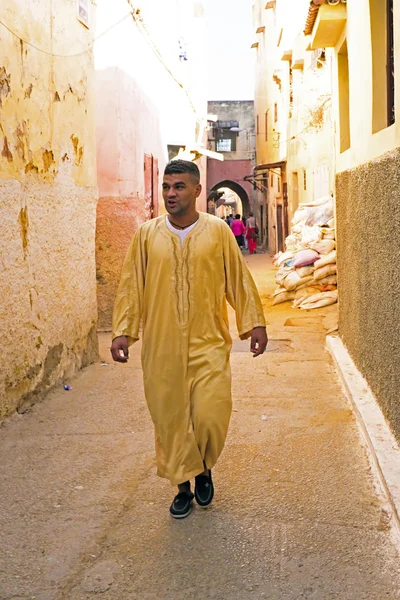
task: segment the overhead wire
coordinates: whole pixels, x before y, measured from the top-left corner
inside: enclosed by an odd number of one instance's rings
[[[184,92],[194,113],[197,115],[197,111],[192,99],[187,88],[181,83],[169,67],[151,36],[143,20],[139,15],[139,11],[134,8],[129,0],[127,0],[132,10],[128,12],[125,16],[98,35],[88,47],[79,52],[68,54],[62,54],[50,52],[23,38],[0,19],[0,24],[15,37],[25,44],[48,56],[59,58],[69,58],[84,55],[92,50],[96,41],[130,17],[132,18],[136,26],[147,42],[151,47],[160,62],[175,82]]]
[[[156,44],[152,38],[150,33],[144,22],[143,18],[140,16],[140,12],[132,6],[131,0],[127,0],[128,4],[132,9],[131,15],[134,22],[139,31],[143,36],[152,49],[158,59],[163,66],[175,82],[184,92],[194,113],[197,115],[197,111],[187,88],[178,79],[168,65],[164,59],[161,53]]]
[[[129,12],[121,19],[112,25],[107,29],[94,38],[92,43],[84,50],[80,52],[69,54],[60,54],[47,51],[24,39],[1,20],[0,19],[0,24],[6,29],[15,37],[25,44],[35,49],[40,52],[49,56],[60,58],[67,58],[80,56],[92,50],[95,42],[110,31],[119,25],[129,17],[133,13]]]

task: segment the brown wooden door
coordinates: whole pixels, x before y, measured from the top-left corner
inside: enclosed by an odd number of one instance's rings
[[[158,216],[159,211],[158,198],[159,173],[158,166],[158,159],[151,155],[144,154],[144,177],[145,199],[145,205],[146,217],[148,220]]]
[[[289,233],[289,224],[288,203],[288,187],[286,182],[284,183],[283,184],[283,225],[284,233],[283,233],[285,240]]]
[[[283,209],[282,205],[278,204],[276,208],[277,210],[277,243],[278,247],[277,250],[279,251],[283,251],[283,244],[284,240],[283,235]]]
[[[153,156],[152,159],[152,215],[151,219],[159,216],[159,178],[158,159]]]

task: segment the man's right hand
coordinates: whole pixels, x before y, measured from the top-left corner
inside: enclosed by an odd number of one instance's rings
[[[128,340],[128,336],[119,336],[114,339],[111,346],[110,350],[114,361],[122,363],[126,363],[129,359]]]

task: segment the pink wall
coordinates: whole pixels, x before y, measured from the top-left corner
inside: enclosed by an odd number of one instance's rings
[[[215,185],[222,181],[229,180],[238,184],[244,188],[248,195],[250,204],[252,200],[253,186],[248,182],[244,181],[244,177],[252,174],[252,165],[250,160],[240,160],[220,161],[213,159],[208,159],[207,178],[207,189],[210,190]]]
[[[97,72],[97,158],[99,199],[97,211],[96,249],[99,325],[99,329],[109,329],[116,290],[118,286],[122,264],[131,239],[136,230],[148,217],[145,204],[145,193],[144,158],[145,154],[154,156],[159,160],[160,170],[164,168],[166,157],[161,138],[158,110],[129,75],[116,67]]]

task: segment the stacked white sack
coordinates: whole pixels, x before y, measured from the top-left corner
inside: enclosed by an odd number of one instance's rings
[[[294,299],[293,306],[304,309],[315,308],[335,303],[337,298],[336,253],[335,228],[333,213],[333,198],[327,197],[310,204],[302,204],[296,211],[292,221],[292,231],[285,241],[285,253],[279,252],[274,259],[274,264],[278,266],[276,277],[278,286],[274,293],[273,305]]]

